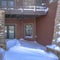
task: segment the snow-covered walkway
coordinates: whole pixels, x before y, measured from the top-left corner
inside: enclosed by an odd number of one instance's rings
[[[47,49],[45,47],[39,44],[35,41],[33,41],[35,42],[31,41],[19,40],[21,41],[17,42],[18,43],[14,45],[14,46],[9,48],[9,50],[5,51],[4,60],[58,60],[58,57],[52,53],[50,52],[46,52],[45,50]],[[13,43],[10,43],[12,42],[14,42],[11,40],[12,41],[10,42],[9,41],[11,47],[11,44],[13,45],[15,42]]]
[[[46,50],[46,47],[40,44],[35,41],[28,41],[24,40],[19,40],[21,45],[21,46],[29,48],[39,49]]]

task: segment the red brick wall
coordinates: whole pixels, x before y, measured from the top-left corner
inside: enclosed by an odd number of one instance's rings
[[[52,42],[53,36],[54,26],[54,22],[56,14],[56,12],[57,2],[53,3],[48,6],[49,8],[48,14],[45,16],[38,17],[36,21],[37,25],[36,23],[37,27],[36,25],[37,31],[36,29],[37,33],[36,31],[37,35],[37,41],[41,44],[45,45],[53,43]]]
[[[15,34],[16,38],[24,38],[24,28],[24,24],[29,23],[33,23],[34,29],[35,30],[35,19],[33,18],[27,18],[23,19],[11,18],[6,18],[5,20],[5,24],[8,25],[15,25],[16,27],[14,28],[16,28],[15,32],[16,36]],[[35,40],[35,36],[34,38],[35,34],[35,31],[32,31],[34,32],[33,36],[34,35],[32,39],[30,38],[31,39],[27,39],[25,38],[27,40]]]

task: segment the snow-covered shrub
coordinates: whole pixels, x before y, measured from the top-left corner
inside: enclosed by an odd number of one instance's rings
[[[51,44],[53,45],[47,45],[47,47],[52,49],[55,50],[60,51],[60,47],[55,44]]]
[[[57,44],[60,48],[60,37],[58,37],[57,39],[56,46]]]
[[[57,43],[60,42],[60,37],[57,38]]]
[[[51,44],[53,45],[47,45],[46,47],[53,49],[58,45],[55,44]]]
[[[60,35],[60,31],[59,31],[57,32],[55,33],[59,35]]]

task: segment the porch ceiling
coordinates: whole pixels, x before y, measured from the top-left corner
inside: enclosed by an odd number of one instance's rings
[[[27,18],[35,17],[39,17],[39,15],[25,15],[13,14],[5,14],[5,18],[25,18],[29,17]]]

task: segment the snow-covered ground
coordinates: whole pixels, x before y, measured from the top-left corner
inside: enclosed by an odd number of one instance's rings
[[[55,40],[53,40],[53,44],[45,46],[49,48],[60,52],[60,37],[59,37]]]
[[[36,41],[33,42],[32,41],[29,42],[29,41],[20,40],[19,42],[16,43],[16,42],[13,41],[12,40],[6,44],[9,45],[8,47],[9,49],[7,51],[5,51],[4,60],[58,60],[58,57],[54,54],[50,52],[47,52],[45,51],[46,49],[45,47],[37,43]],[[11,43],[11,42],[14,42],[14,43]],[[8,43],[10,43],[10,45]],[[16,40],[15,40],[16,41]],[[19,42],[20,42],[20,43]],[[12,44],[12,45],[11,45]],[[10,46],[10,47],[9,47]]]
[[[60,52],[60,47],[55,44],[51,44],[53,45],[47,45],[48,48],[55,50]]]
[[[40,44],[35,41],[32,41],[20,40],[21,47],[22,46],[29,48],[39,49],[46,50],[46,47]]]

